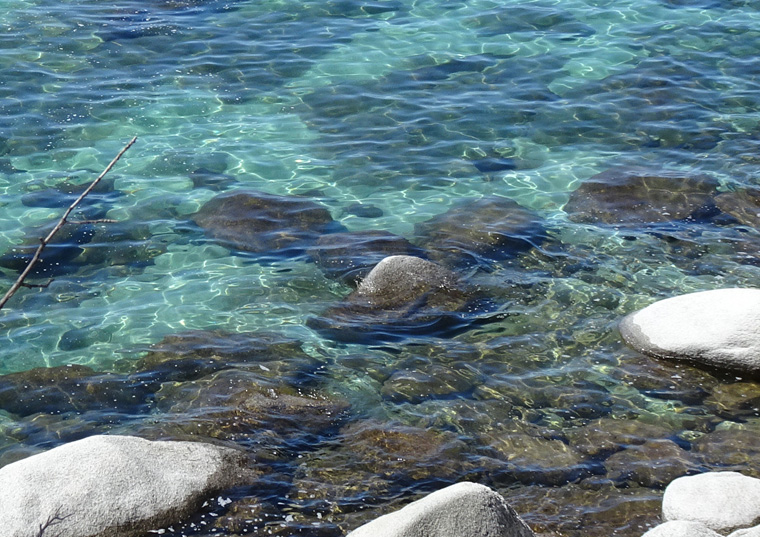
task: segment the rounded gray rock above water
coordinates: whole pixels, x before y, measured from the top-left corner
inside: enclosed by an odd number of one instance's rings
[[[383,516],[352,531],[347,537],[533,537],[533,532],[499,494],[486,486],[468,482],[464,482],[441,489],[397,511]]]
[[[681,520],[677,520],[664,523],[657,526],[646,532],[642,537],[721,537],[721,535],[712,530],[700,522]]]
[[[688,294],[659,301],[624,318],[619,327],[621,335],[627,344],[636,350],[649,356],[686,361],[705,366],[756,374],[760,373],[760,289],[729,288]]]
[[[89,437],[13,463],[0,469],[0,525],[3,537],[30,537],[51,517],[59,516],[62,520],[55,525],[53,533],[61,537],[131,537],[145,534],[150,530],[173,524],[192,513],[210,494],[242,484],[251,479],[251,472],[246,468],[248,455],[234,449],[193,442],[153,442],[138,437],[101,435]]]
[[[697,475],[678,478],[669,484],[665,491],[662,506],[662,516],[665,521],[684,520],[698,522],[715,531],[723,533],[756,525],[760,520],[760,479],[749,477],[736,472],[710,472]]]
[[[353,293],[318,317],[309,320],[308,325],[334,339],[345,341],[396,340],[412,334],[448,332],[474,321],[480,307],[474,291],[453,272],[437,264],[417,257],[405,255],[394,255],[385,258],[374,267]]]

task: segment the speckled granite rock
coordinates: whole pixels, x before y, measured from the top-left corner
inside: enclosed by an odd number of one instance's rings
[[[642,537],[721,537],[720,535],[703,524],[699,522],[681,520],[677,520],[664,523],[657,526],[646,532]]]
[[[0,526],[5,537],[27,537],[56,514],[63,519],[55,527],[55,535],[62,537],[129,537],[141,535],[154,528],[169,525],[192,513],[207,496],[217,491],[242,484],[250,478],[246,454],[236,450],[203,443],[179,442],[154,442],[131,436],[92,436],[10,464],[0,470]]]
[[[662,508],[663,519],[667,521],[681,520],[699,522],[711,529],[723,533],[756,525],[760,520],[760,479],[753,478],[734,472],[711,472],[692,476],[679,478],[670,483],[665,491]]]
[[[400,339],[411,334],[429,333],[441,333],[465,326],[476,318],[478,307],[474,290],[449,269],[435,263],[414,256],[394,255],[385,258],[374,267],[354,292],[319,316],[308,319],[308,326],[319,331],[328,337],[342,341],[363,342]]]
[[[651,356],[686,361],[714,368],[726,369],[755,374],[760,373],[760,289],[729,288],[688,294],[659,301],[624,318],[620,324],[620,332],[627,344],[639,352]]]
[[[393,513],[385,515],[349,533],[349,537],[534,537],[533,532],[529,528],[499,494],[485,486],[473,483],[463,482],[435,492]]]

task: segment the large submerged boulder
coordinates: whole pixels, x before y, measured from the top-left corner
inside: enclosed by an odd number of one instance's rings
[[[152,387],[139,380],[112,373],[99,373],[86,366],[75,364],[47,368],[43,367],[4,375],[0,375],[0,409],[21,416],[43,413],[55,414],[74,411],[80,413],[92,410],[105,410],[135,413],[147,410]]]
[[[416,225],[415,230],[421,246],[429,250],[431,259],[447,266],[458,267],[483,264],[507,258],[541,243],[545,237],[543,221],[537,213],[520,205],[511,199],[498,196],[491,196],[476,200],[467,200],[444,213]]]
[[[305,248],[314,243],[321,235],[344,229],[334,221],[327,208],[307,199],[294,196],[282,196],[251,190],[234,190],[216,196],[210,200],[192,217],[193,221],[205,231],[207,235],[215,239],[227,248],[258,254],[264,254],[274,256],[296,256],[302,254]]]
[[[468,482],[462,482],[435,492],[393,513],[385,515],[352,531],[347,537],[534,537],[533,533],[527,525],[499,494],[486,486]]]
[[[707,176],[633,168],[635,169],[609,169],[586,180],[572,193],[564,209],[573,222],[616,225],[630,225],[653,224],[681,220],[702,220],[717,213],[713,198],[719,183]]]
[[[168,335],[148,349],[148,353],[129,369],[134,369],[133,378],[139,378],[145,382],[158,383],[171,381],[180,382],[198,379],[224,369],[252,369],[262,376],[283,381],[293,380],[310,373],[319,366],[318,362],[304,352],[299,341],[281,334],[262,332],[230,332],[222,330],[190,330]]]
[[[624,318],[619,327],[621,335],[627,344],[639,352],[653,357],[687,361],[706,367],[738,371],[755,375],[760,373],[760,289],[729,288],[682,295],[657,302]]]
[[[734,217],[742,224],[756,228],[760,226],[760,188],[752,188],[726,192],[716,195],[715,201],[717,206],[724,212]]]
[[[435,263],[413,256],[398,255],[387,257],[375,266],[354,292],[320,316],[309,320],[308,325],[330,337],[343,341],[398,340],[415,333],[439,333],[464,326],[472,321],[472,316],[477,308],[475,292],[453,272]]]
[[[156,528],[170,525],[193,513],[211,494],[249,482],[251,478],[247,454],[234,449],[193,442],[154,442],[131,436],[91,436],[8,465],[0,469],[0,525],[3,535],[9,537],[26,537],[37,532],[50,518],[59,517],[52,533],[61,537],[136,537]]]
[[[161,427],[153,428],[154,434],[173,435],[182,439],[187,435],[199,435],[233,441],[265,434],[301,439],[311,435],[327,434],[331,430],[336,430],[345,419],[349,409],[349,403],[345,399],[318,391],[283,384],[278,379],[272,380],[266,377],[267,371],[226,369],[193,381],[177,383],[165,383],[155,397],[157,408],[166,412]]]

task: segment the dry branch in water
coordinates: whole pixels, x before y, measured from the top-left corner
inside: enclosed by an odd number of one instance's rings
[[[134,136],[127,144],[108,165],[105,169],[70,206],[49,234],[45,237],[40,239],[41,243],[33,256],[17,280],[0,300],[0,310],[20,287],[28,285],[23,282],[39,259],[46,245],[51,241],[54,236],[67,222],[67,218],[71,213],[81,202],[97,185],[100,181],[114,166],[122,156],[136,141],[138,137]],[[74,223],[85,223],[83,222],[71,222]]]

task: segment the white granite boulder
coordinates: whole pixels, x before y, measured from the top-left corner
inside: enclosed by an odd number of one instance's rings
[[[674,520],[657,526],[646,532],[642,537],[723,537],[700,522],[681,520]]]
[[[347,537],[534,537],[533,533],[517,514],[498,493],[485,486],[473,483],[465,482],[444,488],[416,501],[393,513],[384,515],[352,531]]]
[[[621,335],[628,345],[641,353],[655,357],[682,360],[711,367],[756,374],[760,372],[760,289],[730,288],[693,293],[662,300],[625,317],[620,324]]]
[[[749,477],[736,472],[709,472],[702,474],[678,478],[668,485],[664,494],[662,508],[663,519],[667,521],[683,520],[698,522],[715,531],[724,534],[738,529],[751,527],[760,524],[760,479]]]
[[[193,442],[153,442],[134,436],[92,436],[10,464],[0,470],[0,533],[5,537],[27,537],[37,534],[38,529],[51,517],[58,515],[60,519],[50,533],[62,537],[130,537],[144,534],[149,530],[169,525],[192,513],[212,493],[244,483],[250,479],[246,454],[238,450]]]

